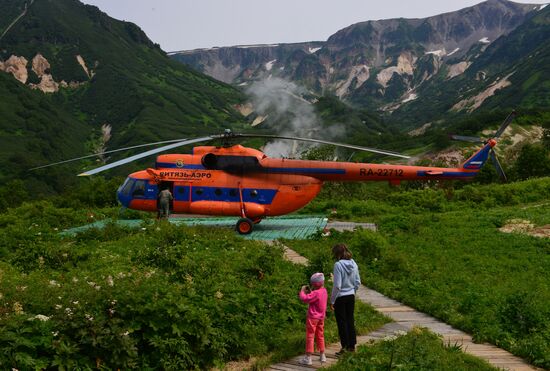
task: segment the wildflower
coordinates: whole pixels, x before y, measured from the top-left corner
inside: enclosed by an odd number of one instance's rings
[[[65,308],[65,312],[69,317],[72,316],[73,313],[71,308]]]
[[[144,227],[142,227],[141,230],[144,231],[147,229]]]
[[[113,306],[116,305],[117,301],[117,300],[115,299],[110,302],[112,306],[113,304]]]
[[[3,297],[3,294],[1,292],[0,294],[0,299],[4,298]]]
[[[25,291],[27,288],[27,286],[18,286],[16,287],[18,291]]]
[[[51,318],[50,317],[43,315],[39,314],[31,318],[32,319],[34,320],[35,319],[39,320],[43,322],[47,321]]]
[[[38,232],[36,235],[40,236],[41,234],[41,232]]]
[[[59,304],[56,304],[55,307],[55,309],[59,310],[60,309],[63,307]]]
[[[13,309],[15,313],[15,314],[20,315],[24,313],[23,308],[23,307],[19,302],[15,302],[13,305]]]
[[[396,335],[387,335],[389,336],[385,336],[383,339],[383,341],[392,341],[398,338],[397,337]]]
[[[72,281],[75,283],[79,282],[79,279],[76,277],[74,277],[73,276]]]
[[[66,257],[67,259],[68,255],[67,253],[63,253],[62,255],[65,259]]]
[[[44,257],[42,256],[41,255],[38,259],[39,263],[39,267],[41,267],[41,269],[44,265]]]
[[[153,271],[146,272],[145,275],[146,278],[150,278],[152,275],[156,273],[155,270],[151,270]]]
[[[93,321],[94,317],[89,314],[85,314],[85,318],[89,321],[91,321],[89,322]]]
[[[55,226],[54,231],[58,231],[58,228],[56,227]]]
[[[98,292],[101,288],[101,286],[97,285],[96,284],[95,288]]]
[[[79,301],[74,301],[72,302],[74,305],[78,305]]]
[[[114,282],[112,277],[110,274],[107,278],[107,281],[108,285],[112,287],[113,285],[114,287]]]
[[[402,330],[399,330],[395,332],[395,335],[399,337],[399,336],[403,336],[407,334],[407,332]]]
[[[54,280],[50,280],[49,282],[50,286],[60,287],[61,285]]]
[[[218,290],[215,294],[215,297],[218,299],[222,299],[224,295],[223,294],[222,292]]]
[[[120,272],[117,274],[118,278],[123,278],[127,275],[125,273],[121,272]]]
[[[57,331],[53,332],[52,333],[53,337],[54,337],[58,336],[59,332]]]
[[[128,336],[129,335],[129,331],[127,331],[121,334],[124,336]]]
[[[112,315],[110,316],[114,315],[115,311],[113,308],[109,308],[108,311],[109,315]]]

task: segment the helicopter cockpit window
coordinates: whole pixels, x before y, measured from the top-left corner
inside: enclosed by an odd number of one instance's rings
[[[135,183],[134,189],[132,193],[133,196],[143,196],[145,195],[146,181],[144,180],[136,180]]]
[[[131,178],[127,178],[121,188],[121,192],[124,196],[128,196],[129,195],[132,188],[135,180]]]
[[[258,191],[256,190],[251,190],[250,192],[250,196],[253,197],[257,197],[258,195]]]

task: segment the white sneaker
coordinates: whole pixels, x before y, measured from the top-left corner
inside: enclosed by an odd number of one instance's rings
[[[326,356],[323,352],[322,354],[321,352],[320,357],[319,359],[321,363],[325,363],[327,360]]]
[[[305,365],[312,365],[312,361],[311,357],[306,355],[307,356],[305,356],[301,359],[300,359],[299,363]]]

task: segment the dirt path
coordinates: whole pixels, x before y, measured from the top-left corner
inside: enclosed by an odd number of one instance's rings
[[[527,371],[540,370],[530,365],[522,359],[502,349],[488,343],[478,344],[474,343],[472,337],[466,333],[423,313],[419,312],[412,308],[364,286],[361,286],[357,293],[357,299],[372,306],[378,311],[394,320],[394,322],[385,325],[377,330],[366,335],[358,337],[358,345],[367,343],[372,340],[378,340],[390,335],[394,335],[399,331],[408,331],[415,326],[424,327],[437,334],[441,335],[445,343],[461,345],[464,352],[480,358],[494,366],[506,370]],[[327,363],[321,365],[317,357],[313,357],[313,366],[300,365],[299,360],[302,356],[295,357],[286,361],[270,366],[269,370],[285,371],[298,370],[311,370],[334,364],[338,361],[334,353],[340,349],[340,344],[331,344],[326,348]],[[285,257],[296,264],[306,265],[309,260],[284,245]]]

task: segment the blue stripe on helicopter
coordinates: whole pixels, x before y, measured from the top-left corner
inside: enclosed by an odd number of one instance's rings
[[[425,176],[429,177],[433,176],[442,177],[473,177],[477,175],[477,172],[444,172],[441,174],[429,174],[429,172],[425,171],[417,171],[417,176]]]
[[[345,174],[347,170],[343,169],[337,169],[315,168],[265,168],[264,171],[268,173],[295,173],[318,174]]]
[[[192,202],[199,201],[213,201],[236,202],[240,202],[239,190],[238,188],[216,187],[192,186],[192,191],[193,193],[191,199]],[[271,204],[277,192],[277,189],[266,189],[244,188],[243,187],[242,192],[243,201],[261,204]],[[191,187],[187,186],[182,186],[174,185],[173,194],[175,201],[189,201],[189,194]]]

